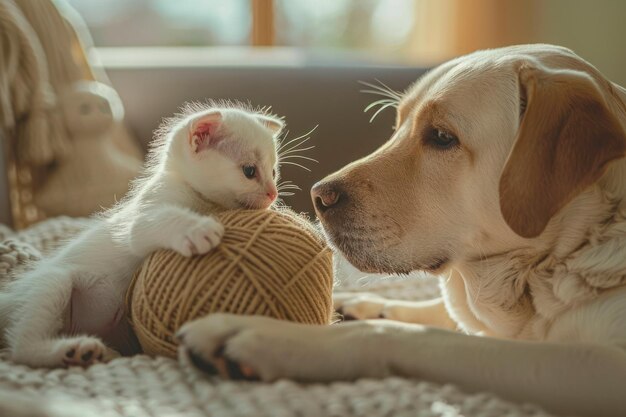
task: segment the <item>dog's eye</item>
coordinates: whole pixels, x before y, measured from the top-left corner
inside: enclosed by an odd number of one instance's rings
[[[242,171],[245,177],[249,179],[253,179],[255,177],[256,173],[256,167],[253,165],[246,165],[242,166]]]
[[[428,143],[437,148],[442,149],[448,149],[458,145],[459,141],[457,137],[450,133],[440,129],[433,129],[429,134],[427,139]]]

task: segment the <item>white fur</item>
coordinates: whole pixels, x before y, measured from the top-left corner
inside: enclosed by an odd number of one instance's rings
[[[124,297],[133,273],[145,256],[158,248],[170,248],[185,256],[206,253],[219,244],[224,231],[222,225],[210,214],[221,208],[255,207],[266,208],[274,201],[265,194],[266,184],[275,187],[271,171],[277,168],[275,137],[280,129],[266,124],[268,118],[282,128],[282,122],[272,117],[233,107],[218,108],[222,118],[217,133],[223,141],[218,145],[194,154],[190,142],[190,126],[215,108],[205,108],[195,105],[164,127],[156,140],[144,176],[136,181],[128,197],[112,209],[97,217],[94,224],[50,257],[39,262],[31,270],[16,278],[0,295],[0,311],[10,317],[5,337],[13,361],[33,366],[52,367],[67,365],[85,365],[109,359],[117,354],[113,349],[125,353],[136,351],[136,344],[124,317]],[[241,162],[255,164],[265,176],[263,183],[246,178],[242,172]]]

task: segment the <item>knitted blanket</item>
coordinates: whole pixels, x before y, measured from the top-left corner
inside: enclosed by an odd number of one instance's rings
[[[365,379],[350,383],[304,384],[283,380],[273,383],[233,382],[208,377],[192,369],[181,367],[176,360],[139,355],[114,360],[106,364],[98,364],[86,369],[78,368],[48,370],[28,368],[0,359],[0,416],[64,417],[175,416],[179,417],[222,416],[312,416],[439,416],[443,417],[470,416],[500,417],[551,416],[534,405],[513,404],[488,393],[468,394],[453,386],[395,377],[378,380]],[[42,256],[57,247],[62,239],[76,233],[88,224],[89,220],[60,218],[43,222],[17,234],[0,225],[0,285],[5,282],[28,261]],[[362,286],[372,278],[364,277],[355,284],[348,285],[348,290],[365,290],[396,298],[430,298],[438,292],[433,278],[422,277],[412,280],[390,281]]]

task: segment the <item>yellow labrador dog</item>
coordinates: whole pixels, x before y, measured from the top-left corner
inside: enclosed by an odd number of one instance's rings
[[[626,90],[604,78],[595,68],[566,48],[547,45],[525,45],[477,52],[445,63],[418,80],[399,101],[395,134],[379,150],[319,182],[312,191],[315,208],[330,242],[356,267],[369,272],[402,273],[424,270],[439,274],[443,298],[425,303],[399,303],[391,300],[362,298],[341,300],[343,310],[358,318],[385,316],[411,322],[392,320],[355,321],[332,326],[307,326],[258,317],[213,315],[188,324],[180,331],[181,355],[201,366],[213,363],[221,372],[270,380],[284,377],[304,381],[326,381],[400,375],[459,385],[468,390],[487,390],[513,400],[536,402],[557,413],[626,416],[626,158]]]

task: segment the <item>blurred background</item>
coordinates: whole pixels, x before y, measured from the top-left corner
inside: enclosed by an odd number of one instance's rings
[[[359,81],[381,82],[398,91],[404,90],[428,69],[452,57],[479,49],[515,44],[542,42],[567,46],[598,67],[607,77],[620,84],[626,84],[626,55],[624,49],[626,1],[616,0],[220,0],[68,0],[69,4],[85,22],[96,47],[88,50],[91,64],[104,69],[112,85],[120,95],[126,111],[125,123],[144,151],[161,118],[172,114],[184,101],[225,98],[249,101],[256,105],[271,105],[274,112],[286,118],[291,137],[305,133],[318,126],[311,139],[316,148],[307,154],[320,163],[306,163],[309,171],[286,165],[282,175],[304,189],[284,201],[300,211],[311,212],[308,190],[315,181],[380,146],[391,135],[394,116],[391,108],[383,112],[370,124],[372,113],[366,114],[362,111],[375,97],[361,92]],[[55,1],[63,9],[65,1]]]
[[[320,124],[312,139],[318,148],[311,153],[321,164],[308,164],[312,173],[285,167],[284,178],[293,178],[305,191],[285,201],[306,212],[310,209],[307,190],[311,183],[348,162],[373,150],[389,136],[393,119],[391,109],[369,125],[369,116],[361,113],[372,97],[360,93],[359,80],[371,82],[377,79],[395,89],[403,90],[426,69],[451,57],[480,49],[519,43],[547,42],[569,46],[618,83],[626,83],[626,54],[624,48],[626,2],[618,0],[231,0],[69,0],[86,21],[110,78],[125,102],[130,122],[142,140],[147,140],[159,117],[173,111],[182,101],[207,97],[245,99],[261,105],[271,105],[278,114],[286,116],[292,134],[301,134]]]
[[[626,59],[620,39],[626,32],[623,24],[626,2],[619,0],[316,0],[227,0],[69,0],[84,18],[89,26],[96,45],[106,47],[271,46],[288,47],[353,55],[360,54],[373,62],[428,66],[473,50],[521,43],[555,43],[570,47],[602,68],[611,79],[626,80],[622,70]]]

